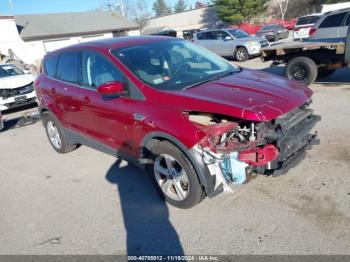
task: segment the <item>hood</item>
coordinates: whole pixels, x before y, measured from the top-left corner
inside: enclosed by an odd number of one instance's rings
[[[189,89],[175,92],[183,98],[177,99],[181,101],[180,107],[184,110],[195,111],[228,115],[237,118],[255,121],[269,121],[294,109],[302,105],[310,99],[312,92],[309,88],[298,83],[298,82],[260,71],[244,69],[242,71],[216,81],[206,83],[202,85]]]
[[[12,89],[20,87],[25,86],[33,82],[36,78],[37,77],[31,74],[24,74],[22,75],[17,75],[13,76],[5,77],[0,78],[0,89]]]

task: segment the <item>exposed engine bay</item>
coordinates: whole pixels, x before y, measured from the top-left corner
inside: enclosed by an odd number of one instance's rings
[[[309,107],[310,101],[292,111],[281,116],[269,122],[248,122],[245,120],[235,119],[231,117],[207,113],[187,112],[188,119],[200,128],[205,135],[194,148],[202,157],[203,161],[207,166],[211,175],[216,175],[215,190],[222,184],[226,190],[225,185],[234,184],[241,184],[247,181],[247,177],[251,174],[257,174],[274,175],[281,174],[290,163],[302,153],[316,136],[316,133],[310,133],[316,122],[320,120],[319,116],[313,114],[313,110]]]

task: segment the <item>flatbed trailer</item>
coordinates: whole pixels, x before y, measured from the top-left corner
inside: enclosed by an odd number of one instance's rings
[[[282,64],[286,65],[285,74],[287,78],[295,80],[307,85],[313,83],[317,77],[325,77],[333,73],[337,68],[350,67],[350,26],[349,28],[347,38],[339,42],[329,42],[325,41],[317,42],[310,41],[298,42],[290,42],[263,48],[261,57],[262,61],[273,61],[272,65],[277,65]]]

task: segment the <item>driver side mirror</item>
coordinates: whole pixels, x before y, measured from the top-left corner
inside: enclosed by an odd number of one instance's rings
[[[111,82],[107,82],[103,84],[102,84],[97,88],[97,92],[101,94],[102,97],[107,98],[114,98],[124,96],[128,94],[127,90],[125,90],[124,85],[122,82],[117,81],[113,81]]]
[[[224,39],[224,41],[228,41],[233,40],[233,38],[229,36],[226,36]]]

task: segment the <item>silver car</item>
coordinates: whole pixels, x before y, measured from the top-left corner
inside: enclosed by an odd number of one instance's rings
[[[347,35],[348,28],[350,25],[350,8],[345,8],[347,9],[343,9],[326,13],[322,16],[310,31],[310,40],[318,40],[325,39],[333,41],[337,41],[344,40]]]
[[[194,35],[193,42],[223,57],[232,57],[239,61],[245,61],[252,57],[261,55],[261,48],[269,45],[268,41],[264,38],[251,36],[245,32],[241,30],[237,29],[213,29],[199,32]]]

